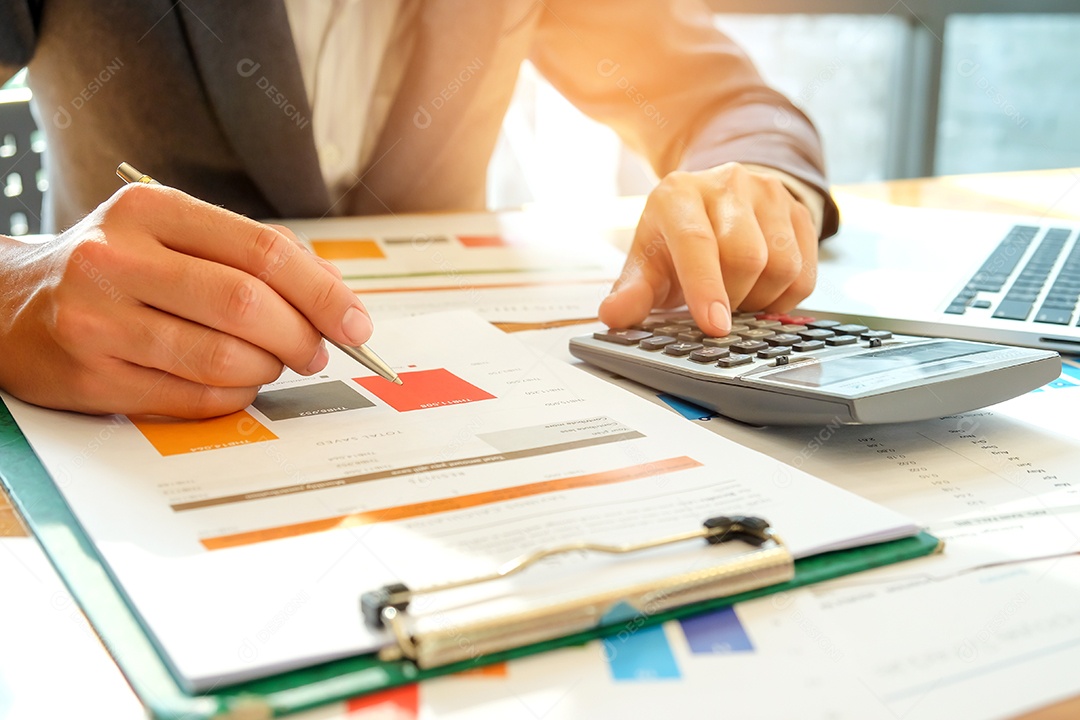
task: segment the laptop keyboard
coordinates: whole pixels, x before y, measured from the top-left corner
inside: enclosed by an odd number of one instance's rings
[[[1004,297],[999,297],[1040,231],[1034,226],[1016,225],[1006,236],[945,310],[949,314],[963,315],[969,308],[992,308],[993,318],[1061,325],[1071,325],[1080,296],[1080,242],[1075,242],[1059,271],[1051,278],[1072,233],[1069,229],[1049,229],[1005,292]],[[1049,282],[1049,291],[1043,292]]]

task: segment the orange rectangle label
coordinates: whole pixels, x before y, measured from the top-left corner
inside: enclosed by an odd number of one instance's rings
[[[356,239],[352,240],[312,240],[313,251],[320,257],[327,260],[383,259],[385,254],[377,241],[373,239]]]
[[[180,420],[156,416],[129,416],[130,420],[161,455],[167,456],[198,452],[278,439],[275,435],[246,411],[240,411],[229,415],[205,420]]]

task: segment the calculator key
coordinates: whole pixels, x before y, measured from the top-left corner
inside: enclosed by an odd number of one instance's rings
[[[799,332],[798,335],[806,341],[821,340],[835,334],[832,330],[821,328],[812,328]]]
[[[626,329],[611,329],[601,332],[594,332],[593,336],[595,339],[622,345],[636,345],[642,340],[651,337],[652,333],[644,330]]]
[[[759,351],[758,350],[757,357],[763,359],[771,359],[783,356],[791,355],[791,348],[786,346],[772,346]]]
[[[782,323],[777,320],[763,319],[749,320],[745,324],[752,328],[778,328]]]
[[[689,355],[690,360],[703,363],[713,363],[721,359],[729,356],[730,352],[727,348],[713,347],[703,347],[693,351]]]
[[[816,318],[809,316],[790,316],[790,315],[786,317],[786,324],[797,324],[808,325],[816,320]]]
[[[972,302],[971,305],[972,308],[987,309],[991,307],[991,301],[984,299],[977,299]]]
[[[646,317],[643,321],[634,327],[635,329],[650,330],[666,325],[670,324],[670,320],[666,318],[656,317]]]
[[[780,322],[784,322],[785,314],[777,313],[758,313],[755,317],[760,320],[775,320]]]
[[[755,313],[737,312],[733,314],[733,322],[740,322],[757,319],[757,315]]]
[[[808,329],[806,325],[798,324],[784,324],[775,329],[779,332],[791,334],[800,332]]]
[[[663,349],[666,346],[677,342],[676,337],[661,335],[657,335],[640,341],[639,346],[641,349],[654,351]]]
[[[687,318],[683,319],[675,320],[674,324],[679,325],[690,327],[696,329],[696,322],[691,318]]]
[[[729,331],[729,335],[736,335],[740,332],[750,329],[749,326],[741,323],[737,323],[732,325],[731,329]]]
[[[867,331],[868,327],[856,324],[843,324],[830,328],[838,335],[851,335],[858,336]]]
[[[884,340],[892,338],[893,336],[892,332],[883,330],[870,330],[859,335],[861,340],[865,341],[877,339],[878,340]]]
[[[766,328],[752,328],[735,333],[745,340],[756,340],[771,336],[775,334],[774,330]]]
[[[679,341],[667,345],[662,349],[665,354],[679,357],[688,355],[692,351],[702,348],[700,343]]]
[[[841,346],[855,344],[859,339],[854,335],[833,335],[835,336],[825,338],[825,343],[830,346]]]
[[[814,339],[812,340],[805,340],[792,346],[792,350],[796,352],[809,352],[821,349],[825,347],[825,343],[821,340]]]
[[[735,353],[751,355],[760,351],[768,347],[766,343],[760,340],[755,340],[751,339],[736,343],[730,346],[731,353]]]
[[[652,332],[658,335],[676,337],[681,333],[686,331],[686,326],[671,324],[660,326],[652,329]]]
[[[752,363],[754,358],[750,355],[731,353],[728,357],[720,359],[717,364],[719,367],[726,368],[730,368]]]
[[[704,333],[699,330],[693,329],[691,330],[685,330],[677,335],[677,339],[682,342],[700,342],[704,336]]]
[[[801,339],[798,335],[787,333],[778,333],[762,339],[771,346],[785,346],[789,347],[800,341]]]
[[[815,320],[806,323],[807,326],[812,329],[832,329],[841,324],[839,321],[823,319]]]
[[[742,338],[736,335],[729,335],[722,337],[704,337],[701,341],[704,345],[712,347],[725,348],[742,341]]]

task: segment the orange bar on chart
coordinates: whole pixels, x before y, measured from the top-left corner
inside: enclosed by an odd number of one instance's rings
[[[385,259],[385,254],[377,241],[373,239],[357,239],[353,240],[312,240],[313,251],[320,257],[327,260]]]
[[[553,479],[521,485],[385,508],[222,536],[202,538],[200,542],[207,550],[216,550],[346,528],[407,519],[460,510],[544,494],[632,481],[638,479],[700,467],[701,463],[687,456],[679,456],[637,465],[582,475]]]
[[[279,438],[244,410],[229,415],[205,420],[180,420],[156,416],[128,416],[131,421],[161,455],[167,456],[212,450],[277,439]]]

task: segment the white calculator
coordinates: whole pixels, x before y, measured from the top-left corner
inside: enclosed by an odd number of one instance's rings
[[[735,314],[730,335],[711,338],[698,328],[687,312],[653,315],[636,327],[603,331],[570,340],[570,353],[584,361],[740,421],[758,425],[871,424],[913,421],[945,416],[986,406],[1020,395],[1056,379],[1061,374],[1061,360],[1056,352],[952,339],[912,336],[822,317],[811,317],[795,311],[785,314]]]

